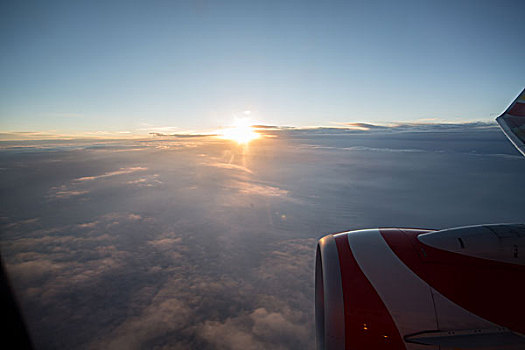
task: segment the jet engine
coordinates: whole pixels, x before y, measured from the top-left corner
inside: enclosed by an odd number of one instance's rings
[[[319,240],[316,256],[315,291],[317,349],[463,349],[525,349],[525,224],[502,224],[473,226],[438,231],[422,229],[388,228],[361,230],[328,235]]]

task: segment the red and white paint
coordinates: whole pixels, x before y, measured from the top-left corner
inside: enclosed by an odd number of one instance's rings
[[[327,236],[320,240],[316,268],[316,314],[318,349],[444,349],[467,348],[500,349],[525,349],[525,265],[519,252],[525,253],[525,225],[490,225],[468,227],[457,230],[436,231],[412,229],[377,229],[353,231]],[[487,236],[485,246],[473,236],[486,234],[492,232],[499,237],[499,245]]]

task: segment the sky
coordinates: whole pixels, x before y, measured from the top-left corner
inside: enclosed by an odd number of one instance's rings
[[[316,241],[325,234],[372,227],[413,227],[438,229],[486,223],[525,222],[523,209],[525,161],[496,125],[473,123],[469,124],[407,125],[392,127],[370,126],[368,130],[328,129],[265,129],[266,136],[243,145],[213,137],[180,137],[164,136],[135,140],[57,140],[0,142],[0,253],[37,349],[222,349],[235,350],[314,349],[314,268]]]
[[[494,120],[524,87],[525,67],[525,50],[522,44],[525,25],[521,15],[525,10],[524,1],[220,1],[2,1],[0,6],[0,128],[2,132],[46,132],[52,134],[91,135],[110,133],[117,135],[146,135],[150,132],[204,132],[228,125],[246,110],[254,123],[296,127],[337,125],[350,122],[457,122]]]

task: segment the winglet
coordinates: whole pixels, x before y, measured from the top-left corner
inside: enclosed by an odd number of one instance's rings
[[[505,134],[518,150],[525,156],[525,88],[503,114],[496,119]]]

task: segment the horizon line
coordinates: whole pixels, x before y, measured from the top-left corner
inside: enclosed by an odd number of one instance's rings
[[[0,142],[11,141],[66,140],[128,140],[151,139],[162,137],[189,138],[210,137],[217,137],[222,128],[207,131],[197,132],[192,130],[173,132],[162,132],[159,130],[172,130],[177,129],[174,127],[155,127],[148,130],[142,129],[130,131],[63,131],[55,130],[33,131],[0,131]],[[340,123],[334,123],[333,125],[303,126],[270,125],[260,124],[254,124],[249,126],[262,135],[267,135],[282,132],[302,132],[318,130],[336,130],[344,132],[360,132],[364,133],[369,132],[392,131],[414,131],[421,128],[450,127],[498,127],[496,120],[488,120],[463,121],[434,121],[430,120],[377,123],[356,122]]]

